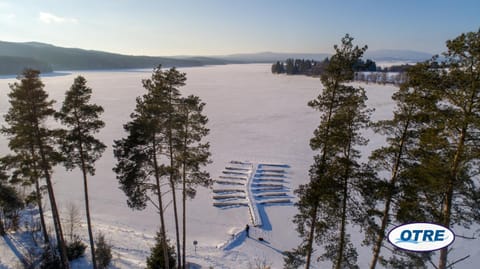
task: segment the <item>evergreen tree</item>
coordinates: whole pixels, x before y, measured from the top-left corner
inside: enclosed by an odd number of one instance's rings
[[[102,269],[103,269],[107,268],[110,263],[112,259],[111,245],[107,243],[104,234],[100,233],[96,235],[96,240],[95,244],[96,244],[95,254],[97,258],[97,268]]]
[[[286,60],[286,65],[285,70],[286,74],[292,75],[290,74],[295,74],[295,68],[294,59],[290,59],[292,58]]]
[[[64,238],[54,192],[50,169],[58,160],[54,159],[55,153],[54,148],[56,144],[55,138],[58,137],[58,131],[52,130],[45,127],[45,121],[53,116],[55,111],[52,107],[54,101],[48,101],[48,95],[43,89],[44,85],[39,78],[39,71],[31,69],[26,69],[19,78],[20,82],[16,82],[10,85],[11,91],[8,95],[11,106],[5,117],[5,121],[10,127],[2,127],[2,133],[6,134],[9,138],[9,146],[12,151],[18,154],[22,154],[27,150],[31,154],[30,159],[35,161],[38,160],[39,169],[42,173],[41,175],[45,178],[50,202],[55,230],[63,268],[69,268],[68,260],[66,256],[66,251]]]
[[[144,87],[148,92],[141,97],[137,98],[135,111],[130,116],[132,120],[123,126],[128,135],[127,137],[114,142],[114,155],[117,159],[117,164],[114,169],[120,184],[120,188],[124,191],[128,198],[127,203],[129,207],[138,210],[142,210],[146,208],[148,202],[152,203],[158,210],[160,221],[160,234],[164,240],[162,242],[167,243],[164,210],[164,204],[162,196],[161,183],[162,178],[166,175],[164,165],[159,162],[165,150],[163,146],[164,138],[163,134],[165,128],[162,119],[165,104],[164,89],[160,87],[156,87],[155,83],[159,77],[163,76],[163,72],[160,65],[153,72],[151,79],[143,81]],[[168,259],[167,246],[164,245],[164,268],[169,268]],[[155,200],[150,197],[154,195]]]
[[[27,204],[33,201],[37,204],[39,210],[40,222],[44,243],[49,244],[50,240],[47,229],[44,215],[44,211],[42,201],[42,193],[40,183],[40,174],[38,166],[38,160],[32,159],[37,157],[32,145],[29,145],[29,150],[23,150],[17,149],[17,153],[14,155],[7,155],[0,160],[3,169],[11,171],[10,180],[12,183],[24,186],[29,186],[33,184],[35,185],[35,190],[30,195],[26,197],[26,202]]]
[[[8,215],[12,212],[22,208],[23,206],[23,202],[19,194],[14,186],[12,186],[8,179],[10,179],[4,171],[4,167],[0,165],[0,236],[4,236],[6,232],[5,227],[3,220]]]
[[[427,62],[416,65],[408,71],[409,82],[403,84],[392,98],[396,103],[396,108],[392,119],[380,121],[373,125],[376,132],[387,137],[387,145],[373,151],[370,157],[370,165],[378,174],[363,182],[364,211],[365,245],[372,245],[373,255],[370,265],[371,269],[375,268],[380,257],[385,264],[386,262],[380,255],[385,239],[387,231],[392,224],[402,223],[402,217],[398,216],[400,220],[395,222],[398,210],[399,200],[406,202],[407,192],[411,192],[412,188],[407,176],[408,169],[414,165],[416,161],[413,153],[418,146],[418,137],[424,124],[428,122],[429,113],[436,102],[436,96],[425,90],[425,81],[430,81],[430,89],[438,82],[438,75],[432,72],[427,78],[422,71],[430,70],[431,63]],[[391,265],[406,267],[413,262],[418,267],[424,266],[421,257],[412,254],[402,260],[394,257],[390,260]],[[417,81],[424,81],[424,86],[419,89]],[[377,175],[389,175],[382,178]]]
[[[478,165],[480,148],[478,144],[480,132],[480,31],[463,34],[452,40],[447,41],[448,50],[445,54],[446,61],[439,78],[430,93],[438,96],[438,100],[429,112],[433,116],[428,123],[428,127],[423,130],[419,138],[419,147],[415,153],[418,158],[418,165],[413,168],[410,175],[419,193],[418,197],[419,205],[425,218],[432,222],[439,223],[448,228],[459,226],[468,227],[473,223],[479,223],[480,217],[480,192],[476,166]],[[448,247],[440,250],[437,268],[444,269],[448,267]],[[419,81],[419,87],[429,89],[430,81]],[[426,76],[439,70],[432,68],[428,70],[420,70]]]
[[[202,143],[202,139],[209,133],[209,129],[205,127],[209,119],[202,114],[205,103],[202,103],[199,97],[191,95],[185,98],[181,98],[179,108],[181,127],[178,133],[178,138],[181,140],[179,144],[179,154],[176,161],[181,165],[182,193],[182,218],[183,222],[182,229],[182,260],[183,268],[185,268],[186,260],[186,201],[187,197],[193,198],[196,192],[195,187],[199,185],[206,187],[211,186],[213,182],[207,172],[201,170],[201,166],[205,166],[209,161],[210,152],[209,151],[209,143]]]
[[[180,103],[180,93],[178,88],[185,85],[186,77],[185,73],[180,72],[174,68],[172,68],[166,72],[160,72],[156,78],[156,81],[152,84],[147,84],[147,86],[153,86],[161,89],[164,95],[162,99],[166,101],[163,106],[164,110],[160,119],[162,120],[165,127],[164,138],[164,146],[166,150],[166,156],[168,160],[164,167],[165,172],[168,176],[169,183],[172,196],[172,202],[174,214],[176,238],[177,258],[177,268],[182,268],[182,258],[180,248],[180,233],[178,215],[178,210],[176,194],[176,186],[180,180],[180,163],[177,162],[175,157],[180,153],[180,146],[182,143],[179,133],[182,128],[181,119],[179,113],[178,107]]]
[[[173,247],[167,239],[166,243],[163,242],[163,238],[158,232],[155,238],[155,245],[151,249],[151,253],[149,257],[147,257],[147,269],[162,269],[166,267],[162,266],[166,263],[165,262],[163,254],[165,245],[167,246],[168,258],[168,263],[171,268],[175,268],[175,250],[174,245]]]
[[[309,106],[322,112],[320,125],[315,131],[310,143],[312,149],[319,151],[310,170],[310,182],[299,187],[295,192],[300,198],[296,205],[299,211],[294,220],[297,225],[297,230],[304,241],[293,253],[306,256],[305,268],[310,268],[314,240],[319,243],[325,244],[326,253],[320,257],[332,260],[335,268],[355,268],[356,253],[346,232],[347,217],[355,213],[349,205],[353,205],[354,201],[353,188],[361,174],[356,161],[359,157],[359,152],[353,147],[365,144],[366,140],[360,136],[359,131],[368,121],[368,111],[365,106],[366,97],[363,89],[345,85],[344,83],[352,80],[354,75],[353,65],[363,54],[366,48],[354,47],[351,36],[347,35],[343,38],[341,47],[334,46],[336,54],[332,56],[321,78],[324,89],[317,99],[309,102]]]
[[[463,34],[452,40],[446,42],[448,50],[445,55],[447,57],[448,71],[444,73],[447,81],[445,89],[442,93],[443,100],[451,105],[447,108],[442,108],[442,116],[445,121],[441,135],[445,140],[450,142],[450,147],[442,149],[447,157],[448,171],[446,181],[441,182],[443,189],[442,193],[444,198],[442,205],[440,222],[446,227],[452,227],[458,224],[468,228],[472,222],[480,222],[479,192],[479,183],[476,166],[480,158],[480,147],[478,143],[480,136],[480,30]],[[448,248],[443,248],[440,253],[438,268],[442,269],[447,268],[447,260]]]
[[[67,129],[62,139],[62,153],[65,154],[65,165],[67,169],[73,169],[77,167],[81,169],[83,177],[86,215],[93,267],[96,269],[96,261],[94,243],[90,213],[88,186],[88,174],[94,175],[95,171],[94,164],[101,156],[106,146],[92,135],[98,132],[105,125],[103,121],[99,119],[99,115],[104,112],[102,107],[94,104],[90,104],[90,100],[92,92],[91,88],[87,87],[85,78],[78,76],[71,87],[66,93],[64,102],[60,111],[56,116]]]

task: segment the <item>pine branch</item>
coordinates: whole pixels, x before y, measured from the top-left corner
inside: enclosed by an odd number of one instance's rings
[[[457,260],[453,262],[446,266],[448,267],[445,268],[453,268],[454,265],[467,259],[471,256],[469,255],[466,256]]]

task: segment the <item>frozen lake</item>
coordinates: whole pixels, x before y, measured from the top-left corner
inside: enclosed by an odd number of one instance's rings
[[[187,85],[179,90],[185,95],[196,94],[206,103],[205,112],[209,119],[210,134],[206,140],[210,142],[213,162],[207,168],[213,178],[217,178],[230,160],[283,163],[289,165],[287,186],[292,190],[308,180],[308,171],[314,153],[309,149],[309,141],[319,121],[319,113],[308,107],[307,102],[320,94],[321,86],[319,79],[299,76],[272,75],[268,64],[249,64],[185,68],[179,69],[187,74]],[[102,117],[107,126],[97,135],[108,147],[103,156],[96,164],[96,175],[89,178],[92,216],[95,231],[103,231],[114,246],[114,260],[118,268],[141,268],[152,244],[154,235],[159,227],[159,217],[151,207],[142,212],[134,211],[127,207],[126,198],[120,190],[112,169],[115,164],[112,151],[113,140],[122,138],[124,134],[122,125],[127,122],[135,104],[135,98],[144,93],[140,80],[150,77],[151,70],[134,71],[113,71],[109,72],[85,71],[68,72],[63,75],[42,77],[46,90],[56,102],[56,109],[60,106],[65,92],[78,74],[84,76],[93,90],[93,101],[106,109]],[[188,260],[203,266],[213,266],[217,268],[245,268],[256,259],[266,259],[278,269],[282,264],[281,251],[289,250],[299,244],[297,234],[291,221],[295,211],[294,206],[266,206],[264,213],[267,217],[264,229],[252,229],[251,233],[265,238],[269,244],[261,244],[253,240],[233,244],[227,252],[215,247],[225,242],[231,237],[230,233],[239,231],[250,221],[247,207],[224,209],[212,206],[212,191],[208,189],[199,189],[197,197],[188,203],[188,240]],[[57,167],[53,176],[60,208],[70,201],[79,205],[83,212],[83,199],[81,175],[79,171],[68,172],[62,167]],[[395,90],[394,86],[364,85],[369,97],[368,105],[376,109],[373,120],[390,118],[393,106],[390,96]],[[4,115],[8,108],[6,95],[9,90],[8,83],[12,83],[15,78],[0,78],[0,114]],[[383,139],[373,135],[368,130],[366,134],[372,142],[361,151],[367,152],[383,143]],[[359,268],[366,268],[371,250],[367,249],[359,249]],[[173,241],[174,235],[172,211],[170,206],[166,211],[169,217],[167,231]],[[0,154],[8,153],[5,138],[0,136]],[[199,243],[196,255],[191,244],[194,239]],[[352,235],[358,244],[364,236]],[[362,260],[363,253],[368,259]],[[3,116],[0,121],[3,125]]]
[[[214,66],[179,69],[187,74],[187,85],[181,89],[183,95],[196,94],[206,103],[205,113],[209,118],[210,135],[206,138],[211,144],[212,162],[207,169],[215,179],[230,160],[244,160],[286,163],[291,166],[289,187],[293,190],[297,185],[306,181],[313,154],[309,148],[309,140],[318,121],[318,114],[306,106],[307,102],[318,94],[320,86],[319,79],[297,76],[279,76],[271,74],[269,64]],[[101,230],[111,236],[113,244],[126,244],[122,247],[147,251],[140,256],[148,255],[149,240],[124,239],[119,233],[124,233],[128,238],[141,235],[150,240],[158,228],[158,216],[151,207],[143,212],[133,211],[126,206],[126,198],[120,190],[112,169],[115,164],[112,151],[113,140],[121,138],[124,134],[122,125],[127,121],[135,105],[135,98],[144,92],[140,81],[150,76],[152,70],[105,72],[77,71],[58,76],[41,77],[51,98],[56,100],[55,108],[60,107],[65,92],[78,74],[84,76],[93,90],[93,101],[106,109],[103,118],[107,126],[97,135],[108,147],[103,156],[96,164],[96,175],[89,178],[92,215],[96,230]],[[200,189],[196,198],[188,203],[188,243],[196,239],[200,246],[215,246],[229,239],[228,232],[243,228],[249,221],[248,208],[220,209],[212,206],[211,190]],[[266,207],[272,228],[267,236],[275,247],[281,250],[286,250],[296,245],[297,237],[290,222],[295,210],[292,206]],[[83,208],[82,182],[79,171],[68,172],[62,167],[57,167],[53,176],[60,208],[71,200]],[[8,108],[6,94],[9,90],[8,83],[14,82],[15,78],[2,78],[0,82],[1,99],[0,114],[4,115]],[[2,154],[8,152],[5,140],[2,136],[0,145]],[[172,240],[174,235],[173,221],[170,217],[168,231]],[[113,225],[117,231],[111,231]],[[171,207],[167,213],[171,215]]]

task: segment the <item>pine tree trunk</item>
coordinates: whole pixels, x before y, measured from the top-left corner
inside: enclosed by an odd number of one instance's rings
[[[82,143],[81,136],[80,134],[79,142],[78,147],[79,145],[79,151],[82,169],[83,176],[85,204],[85,208],[87,221],[87,225],[89,237],[91,251],[93,268],[97,269],[97,266],[95,250],[94,239],[92,229],[90,214],[89,200],[88,187],[88,183],[86,167],[84,157],[83,145]]]
[[[342,194],[343,198],[342,205],[342,214],[340,230],[340,240],[338,253],[337,260],[335,266],[336,269],[341,269],[345,250],[346,222],[346,212],[348,191],[347,182],[347,178],[345,178],[343,184],[344,184]]]
[[[349,139],[348,143],[345,157],[346,161],[345,174],[343,180],[342,201],[342,205],[340,233],[340,239],[338,255],[337,260],[335,266],[336,269],[342,269],[342,263],[344,258],[344,254],[346,246],[345,247],[346,227],[347,208],[348,194],[348,181],[350,177],[350,157],[351,143],[351,139]]]
[[[183,248],[182,255],[183,267],[181,268],[185,269],[186,263],[186,184],[185,179],[186,181],[186,175],[185,166],[184,164],[183,173],[183,183],[182,198],[183,208],[182,206],[183,212],[183,217],[182,222],[183,220],[182,235],[182,250]]]
[[[408,128],[409,128],[410,120],[407,120],[404,127],[398,151],[396,156],[391,178],[389,183],[390,183],[385,203],[385,206],[383,211],[381,224],[379,232],[377,239],[373,248],[373,257],[371,262],[370,269],[375,269],[377,264],[382,245],[385,238],[385,231],[387,227],[390,212],[390,208],[393,196],[393,190],[397,181],[400,164],[404,151],[404,147],[407,137],[406,139]]]
[[[319,206],[318,201],[316,201],[311,216],[311,225],[308,240],[307,247],[306,260],[306,264],[305,268],[308,269],[310,268],[311,261],[311,257],[313,252],[313,243],[315,234],[315,226],[317,222],[317,211]],[[330,126],[331,118],[333,114],[334,102],[336,97],[338,85],[338,81],[335,81],[332,94],[330,100],[327,119],[326,130],[326,136],[328,136],[330,132]],[[329,144],[323,144],[322,154],[322,158],[321,160],[322,164],[326,162],[327,152]],[[320,171],[319,174],[323,174]]]
[[[450,218],[452,201],[453,191],[453,184],[449,184],[446,197],[443,206],[442,214],[443,218],[443,226],[447,227],[448,229],[450,226]],[[447,268],[447,264],[448,258],[447,260],[448,252],[448,247],[447,247],[440,249],[440,255],[439,260],[438,269],[445,269]]]
[[[174,216],[176,232],[177,252],[178,265],[177,267],[178,269],[182,269],[182,262],[180,249],[180,242],[179,225],[177,207],[176,198],[175,183],[173,180],[173,175],[171,175],[170,184],[171,184],[172,194],[173,204]]]
[[[39,212],[41,225],[43,237],[44,237],[44,242],[45,244],[49,244],[50,241],[49,238],[47,231],[44,215],[43,207],[42,202],[42,196],[40,190],[39,181],[38,183],[38,178],[39,177],[35,178],[35,186],[37,194],[36,201],[38,205]]]
[[[463,150],[465,142],[465,138],[468,127],[468,123],[461,131],[457,149],[454,158],[451,168],[451,172],[447,186],[446,195],[444,201],[442,212],[442,216],[443,218],[442,223],[445,228],[450,228],[451,212],[453,197],[453,193],[455,182],[457,178],[458,171],[460,164],[461,155],[463,154]],[[448,246],[440,250],[440,255],[439,260],[438,269],[447,269]]]
[[[157,161],[157,157],[156,153],[157,151],[155,137],[153,139],[153,155],[155,175],[157,192],[159,211],[161,226],[160,231],[162,239],[163,249],[164,263],[164,267],[165,269],[169,269],[170,267],[169,262],[168,247],[166,233],[164,217],[163,204],[162,194],[161,190],[160,181],[159,169]]]
[[[37,164],[33,145],[32,143],[30,146],[30,153],[33,160],[33,169],[35,185],[37,195],[36,196],[36,200],[38,205],[42,232],[44,239],[44,243],[49,245],[50,241],[47,230],[44,214],[42,202],[42,196],[40,188],[39,180],[39,176]]]
[[[58,210],[57,205],[55,198],[53,187],[49,170],[49,166],[45,155],[43,143],[41,139],[41,135],[39,129],[39,123],[35,121],[35,135],[38,148],[41,160],[41,166],[46,180],[48,193],[52,212],[52,216],[54,224],[57,240],[61,261],[64,269],[69,269],[69,264],[66,251],[66,247],[62,229]],[[34,110],[34,116],[36,114]]]
[[[186,180],[187,182],[186,173],[186,166],[187,144],[188,133],[189,119],[189,113],[187,112],[185,125],[185,129],[183,151],[182,177],[183,178],[182,183],[183,183],[182,194],[182,212],[183,217],[182,222],[183,220],[182,231],[182,255],[183,267],[181,268],[185,269],[186,263],[186,197]]]
[[[43,149],[43,144],[42,144],[39,136],[37,134],[37,140],[39,148],[40,155],[42,162],[42,167],[44,175],[46,180],[48,193],[49,195],[51,208],[52,212],[52,216],[55,228],[58,246],[60,254],[61,261],[64,269],[69,269],[69,264],[66,251],[66,247],[64,238],[60,219],[56,202],[52,183],[50,174],[45,155]]]
[[[182,263],[180,243],[179,226],[176,197],[174,172],[175,168],[173,140],[173,115],[174,117],[173,105],[172,88],[170,88],[169,95],[169,103],[170,109],[168,117],[168,131],[167,129],[168,135],[169,154],[170,164],[170,182],[172,193],[173,207],[174,213],[175,227],[176,237],[177,259],[178,263],[176,268],[181,269],[182,267]]]
[[[3,213],[1,209],[0,210],[0,236],[4,236],[6,234],[3,220]]]
[[[308,241],[306,251],[307,251],[306,256],[306,260],[305,269],[309,269],[310,267],[311,262],[311,258],[313,251],[313,244],[315,231],[315,227],[317,216],[318,204],[317,202],[312,210],[311,221],[311,225],[309,233]]]

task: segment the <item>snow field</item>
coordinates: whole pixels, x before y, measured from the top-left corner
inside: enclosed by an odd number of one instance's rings
[[[228,160],[270,160],[272,165],[289,164],[290,168],[271,166],[256,167],[257,170],[289,170],[285,177],[264,177],[256,182],[278,184],[277,179],[289,188],[250,186],[256,202],[262,201],[261,196],[270,193],[285,193],[292,203],[297,199],[290,196],[292,191],[309,180],[308,172],[315,153],[309,148],[309,141],[319,123],[320,114],[307,106],[307,102],[313,99],[320,93],[321,85],[318,79],[301,76],[271,75],[270,65],[260,64],[213,66],[179,69],[187,74],[187,85],[181,89],[184,95],[196,94],[206,103],[205,113],[209,118],[208,126],[211,131],[207,139],[211,143],[212,163],[206,168],[213,176],[220,171],[247,172],[232,167],[251,169],[240,164],[224,164]],[[140,80],[150,76],[151,70],[103,72],[81,71],[42,79],[51,98],[57,100],[55,107],[60,108],[64,93],[70,86],[77,75],[84,75],[93,91],[92,101],[104,107],[105,111],[102,117],[107,126],[97,135],[108,147],[103,156],[96,164],[96,175],[89,178],[92,220],[95,232],[102,231],[114,247],[114,263],[112,268],[125,269],[144,268],[146,259],[154,243],[153,238],[159,227],[159,218],[154,208],[149,207],[143,211],[134,211],[126,206],[126,196],[118,189],[118,183],[112,170],[115,164],[111,147],[113,141],[124,136],[123,127],[135,105],[135,97],[144,93]],[[275,268],[282,268],[283,262],[282,252],[296,247],[300,242],[292,220],[296,212],[295,207],[288,203],[257,205],[262,221],[262,228],[251,227],[251,239],[242,236],[246,224],[250,222],[249,214],[246,210],[247,205],[223,207],[212,206],[212,197],[230,195],[247,196],[246,186],[215,184],[213,189],[198,189],[195,199],[187,201],[187,260],[199,268],[219,268],[244,269],[256,259],[265,259]],[[53,176],[59,207],[71,201],[83,206],[81,173],[77,170],[67,173],[63,167],[56,167]],[[390,98],[396,88],[390,85],[354,84],[365,88],[368,97],[367,106],[376,109],[371,120],[390,119],[394,105]],[[454,268],[477,268],[480,261],[480,250],[477,240],[456,239],[452,254],[461,257],[470,254],[470,258],[459,264]],[[371,249],[360,246],[364,235],[358,228],[349,226],[352,240],[358,251],[360,268],[367,268],[371,255]],[[370,151],[386,143],[384,138],[366,129],[364,136],[370,139],[369,145],[361,148],[362,161],[366,161]],[[8,84],[16,81],[14,77],[0,79],[0,114],[4,116],[9,106],[6,95],[9,91]],[[0,241],[0,268],[15,268],[15,259],[9,261],[11,251]],[[247,182],[245,176],[220,173],[216,180]],[[86,258],[75,262],[75,269],[89,268],[90,257],[87,248]],[[167,230],[169,238],[174,239],[173,217],[167,218]],[[0,153],[8,153],[7,140],[0,136]],[[454,232],[467,236],[475,235],[478,227]],[[81,238],[87,243],[86,226],[82,225]],[[330,267],[329,263],[318,262],[312,268]],[[193,240],[198,241],[196,254],[192,243]],[[166,212],[170,217],[173,209],[170,205]],[[267,242],[258,242],[257,237],[263,237]],[[237,241],[231,241],[232,234],[237,235]],[[322,248],[317,248],[316,255],[323,252]],[[275,199],[285,199],[282,194]],[[0,116],[0,125],[5,124]],[[217,248],[221,244],[228,247]]]

